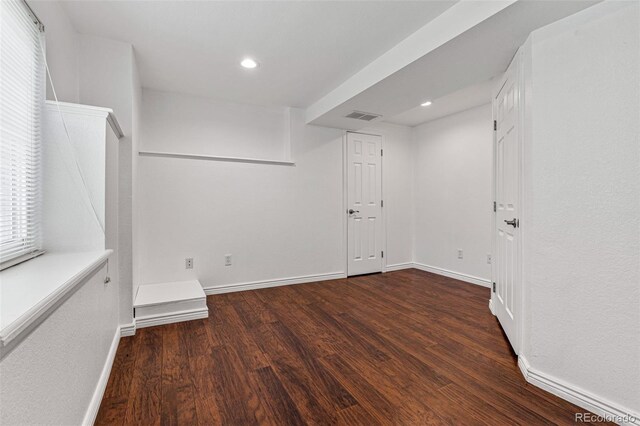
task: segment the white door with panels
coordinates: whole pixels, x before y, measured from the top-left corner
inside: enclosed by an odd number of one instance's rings
[[[382,209],[382,179],[381,175],[382,155],[382,138],[379,136],[348,132],[346,146],[347,154],[347,191],[348,239],[347,243],[348,263],[348,276],[357,275],[382,271],[383,242]]]
[[[520,305],[519,300],[521,292],[520,271],[520,225],[519,221],[520,185],[520,143],[519,139],[520,127],[519,115],[520,111],[519,54],[516,55],[494,93],[493,104],[495,143],[495,193],[494,258],[492,303],[496,315],[515,352],[519,351],[519,335]]]

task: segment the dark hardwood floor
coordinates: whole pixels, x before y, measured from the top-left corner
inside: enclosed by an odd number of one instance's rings
[[[220,424],[235,425],[258,424],[397,424],[408,425],[431,424],[573,424],[574,413],[585,411],[526,383],[518,370],[517,361],[488,306],[490,290],[415,269],[339,280],[209,296],[209,319],[137,330],[136,336],[122,338],[96,424]]]

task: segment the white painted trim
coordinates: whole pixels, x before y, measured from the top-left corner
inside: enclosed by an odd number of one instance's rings
[[[131,336],[135,335],[136,331],[136,325],[135,318],[134,320],[131,324],[121,325],[120,328],[120,336],[123,337]]]
[[[244,283],[231,284],[220,286],[203,288],[206,295],[211,295],[267,288],[280,286],[300,284],[330,280],[347,278],[346,272],[336,272],[334,273],[320,274],[278,279],[248,282]],[[434,273],[485,287],[490,287],[490,280],[484,279],[439,268],[412,262],[406,262],[404,263],[387,265],[386,270],[388,272],[415,268],[421,270]]]
[[[407,263],[402,263],[396,264],[386,265],[386,272],[389,272],[401,270],[415,268],[415,264],[412,262],[405,262]]]
[[[110,112],[107,118],[107,121],[118,139],[122,139],[125,136],[123,131],[118,122],[116,117],[113,112]]]
[[[115,358],[122,331],[121,327],[118,327],[115,333],[104,365],[92,397],[84,418],[82,424],[88,426],[93,425],[97,416],[110,374]]]
[[[492,315],[496,316],[493,304],[493,300],[491,297],[489,300],[489,309]]]
[[[381,202],[380,211],[382,222],[383,229],[382,232],[382,249],[385,254],[382,259],[381,272],[384,273],[388,271],[387,266],[388,257],[387,242],[388,240],[387,235],[388,225],[387,221],[386,208],[383,207],[385,198],[385,169],[386,171],[385,163],[385,159],[383,152],[385,147],[386,137],[382,131],[379,135],[381,139],[381,157],[380,161],[381,167],[380,174],[381,172],[381,191],[380,198]]]
[[[343,225],[342,246],[342,257],[345,274],[347,274],[348,268],[348,214],[346,213],[348,208],[348,199],[347,176],[348,172],[347,161],[347,131],[344,131],[342,138],[342,199]]]
[[[445,269],[427,265],[415,262],[414,267],[421,270],[456,279],[478,285],[489,288],[491,288],[491,280],[474,276]]]
[[[42,300],[0,331],[0,360],[20,343],[19,342],[41,323],[70,297],[78,288],[78,287],[86,282],[87,278],[106,263],[113,250],[106,250],[99,254],[96,258],[79,271]]]
[[[53,100],[47,100],[45,102],[48,108],[56,111],[58,110],[65,113],[71,114],[91,116],[101,117],[106,119],[110,113],[114,113],[111,108],[99,107],[73,103],[63,102],[57,102]]]
[[[150,151],[139,151],[139,156],[172,158],[199,160],[246,163],[263,164],[290,166],[295,166],[295,162],[290,161],[263,159],[252,158],[230,157],[208,155],[170,152]]]
[[[210,295],[258,289],[306,283],[346,278],[347,276],[345,272],[335,272],[337,273],[332,273],[294,277],[288,278],[268,280],[234,284],[204,288],[205,294]]]
[[[518,358],[518,365],[526,381],[533,385],[553,394],[576,405],[600,416],[611,418],[617,418],[634,417],[633,421],[626,422],[618,421],[617,424],[632,425],[640,425],[640,414],[632,412],[616,405],[599,396],[590,393],[570,384],[532,368],[524,356],[520,355]]]
[[[187,321],[206,318],[208,317],[208,310],[205,306],[205,308],[180,312],[174,312],[167,314],[158,315],[146,317],[136,317],[136,328],[142,328],[167,324]]]
[[[116,135],[119,140],[125,136],[112,109],[110,108],[101,107],[63,102],[58,102],[51,100],[47,100],[46,104],[49,109],[53,109],[63,113],[98,117],[105,118]]]
[[[525,356],[519,355],[518,358],[518,366],[521,372],[521,373],[527,382],[529,382],[529,374],[528,372],[529,368],[529,364],[524,357]]]

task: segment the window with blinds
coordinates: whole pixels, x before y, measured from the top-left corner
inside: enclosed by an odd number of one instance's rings
[[[1,0],[0,5],[0,269],[4,268],[33,257],[40,253],[40,186],[41,118],[45,95],[45,66],[41,46],[41,25],[26,4],[20,0]]]

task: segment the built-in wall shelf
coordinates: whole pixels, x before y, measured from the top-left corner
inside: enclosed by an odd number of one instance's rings
[[[296,162],[290,161],[263,159],[238,157],[230,157],[182,153],[162,152],[156,151],[139,151],[140,156],[156,157],[175,158],[198,160],[232,162],[279,165],[286,166],[294,166]]]

